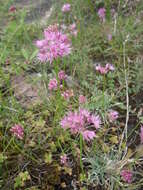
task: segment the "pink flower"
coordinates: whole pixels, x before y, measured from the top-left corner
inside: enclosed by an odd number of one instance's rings
[[[69,129],[72,134],[82,134],[84,139],[84,140],[88,141],[93,140],[93,139],[95,136],[95,132],[92,128],[92,130],[89,130],[90,126],[92,127],[91,123],[92,123],[91,119],[90,119],[91,117],[90,112],[88,110],[84,109],[79,109],[79,111],[71,112],[70,112],[62,119],[60,123],[62,128],[65,130]],[[96,123],[96,128],[100,127],[98,126],[99,120],[100,120],[98,116],[96,116],[96,120],[95,125]],[[98,123],[97,121],[98,119]]]
[[[140,131],[140,136],[141,144],[143,144],[143,126],[141,126]]]
[[[65,91],[61,94],[64,98],[65,100],[69,100],[70,98],[74,96],[73,90],[71,89],[72,90],[67,90]]]
[[[78,32],[76,28],[76,24],[74,23],[70,25],[69,28],[71,35],[76,36],[77,36],[77,34]]]
[[[121,175],[124,181],[128,183],[131,183],[132,181],[133,173],[129,170],[122,170],[121,173]]]
[[[112,34],[108,34],[107,37],[108,41],[111,41],[112,39]]]
[[[110,122],[114,122],[118,117],[118,115],[119,115],[117,111],[113,110],[112,110],[108,113],[108,117]]]
[[[16,12],[16,8],[13,4],[9,9],[9,12],[13,12],[11,13]]]
[[[80,104],[84,104],[86,101],[86,97],[82,95],[80,95],[79,98],[79,102]]]
[[[50,79],[48,86],[48,89],[51,90],[56,90],[57,88],[58,83],[56,79],[57,78],[52,78],[54,79]]]
[[[61,160],[60,159],[62,165],[63,163],[65,165],[67,162],[67,155],[65,154],[60,156]]]
[[[76,24],[74,23],[69,26],[69,30],[72,31],[76,29]]]
[[[112,64],[108,64],[110,63],[107,64],[104,66],[99,65],[95,67],[96,71],[99,71],[102,75],[103,73],[103,75],[108,73],[110,71],[114,71],[115,69]]]
[[[94,124],[94,126],[96,129],[100,128],[101,121],[99,116],[97,115],[91,115],[90,120],[90,122]]]
[[[61,80],[65,80],[67,77],[67,76],[63,70],[61,70],[58,74],[58,78]]]
[[[100,65],[97,65],[99,66],[95,66],[97,67],[95,68],[97,72],[98,70],[101,74],[105,74],[109,71],[108,70],[107,68]]]
[[[17,124],[15,124],[10,130],[10,132],[14,134],[17,138],[22,140],[24,136],[24,130],[22,126]]]
[[[48,28],[44,30],[44,36],[45,38],[41,40],[37,40],[36,43],[36,45],[39,50],[38,55],[38,59],[42,62],[50,61],[48,62],[52,63],[54,59],[58,59],[57,58],[66,56],[70,54],[71,52],[71,44],[69,39],[67,35],[63,33],[61,32],[63,31],[58,30],[58,24],[50,26]]]
[[[100,8],[98,11],[98,15],[101,21],[104,22],[105,20],[105,15],[106,11],[105,8]]]
[[[105,66],[108,71],[114,71],[115,69],[113,65],[108,63],[109,64],[105,64],[107,65]]]
[[[82,132],[83,138],[84,140],[89,141],[93,140],[96,136],[95,132],[93,131],[87,130]]]
[[[64,4],[62,8],[62,12],[69,12],[71,9],[71,5],[69,3],[65,3],[67,4]]]

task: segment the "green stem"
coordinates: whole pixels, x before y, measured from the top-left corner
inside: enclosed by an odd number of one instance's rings
[[[83,138],[81,133],[80,135],[80,165],[82,172],[83,173],[84,173],[83,166],[82,158],[83,146]]]
[[[105,75],[104,73],[103,80],[103,107],[105,111],[105,91],[106,79]]]

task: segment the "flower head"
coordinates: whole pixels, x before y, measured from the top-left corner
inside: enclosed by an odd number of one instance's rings
[[[22,140],[24,136],[24,130],[22,126],[17,124],[15,124],[12,128],[11,126],[10,132],[14,134],[14,136],[18,137],[17,138]]]
[[[82,95],[80,95],[79,98],[79,102],[80,104],[84,104],[86,101],[86,97]]]
[[[99,65],[95,67],[96,71],[97,71],[104,75],[108,73],[110,71],[114,71],[115,69],[112,64],[107,63],[105,66],[103,66]]]
[[[96,136],[95,132],[94,131],[86,130],[82,132],[83,138],[84,140],[89,141],[93,140]]]
[[[63,70],[61,70],[58,74],[58,78],[61,80],[65,80],[67,77],[67,76]]]
[[[71,89],[72,90],[67,90],[65,91],[61,94],[64,98],[65,100],[69,100],[70,98],[74,96],[73,90]]]
[[[14,13],[12,12],[16,12],[16,8],[13,4],[9,9],[9,12]]]
[[[104,22],[105,20],[105,15],[106,11],[105,8],[100,8],[98,11],[98,15],[101,21]]]
[[[124,181],[128,183],[131,183],[133,175],[133,173],[129,170],[122,170],[121,173],[121,175]]]
[[[71,34],[71,35],[76,36],[77,36],[78,31],[76,27],[76,24],[74,23],[69,26],[69,30]]]
[[[57,88],[58,83],[56,79],[57,78],[52,78],[54,79],[50,79],[48,86],[48,89],[51,90],[56,90]]]
[[[38,59],[42,62],[50,61],[48,62],[52,63],[54,59],[58,59],[57,58],[66,56],[70,54],[71,52],[71,44],[69,39],[68,36],[58,29],[58,25],[57,24],[50,26],[44,30],[44,39],[36,41],[36,45],[39,50],[38,55]]]
[[[114,122],[119,116],[119,113],[117,111],[113,110],[112,110],[108,113],[108,117],[110,122]]]
[[[67,155],[65,154],[63,155],[60,156],[61,161],[60,159],[62,165],[63,163],[65,165],[67,162]]]
[[[111,41],[112,39],[112,34],[108,34],[107,37],[108,41]]]
[[[62,12],[69,12],[71,9],[71,5],[69,3],[65,3],[67,4],[64,4],[62,8]]]
[[[141,126],[140,131],[140,136],[141,144],[143,144],[143,126]]]
[[[97,115],[91,115],[90,120],[91,124],[92,122],[93,124],[96,129],[100,128],[101,121],[99,116]]]
[[[84,140],[89,141],[93,140],[94,137],[95,139],[95,129],[89,130],[92,125],[93,122],[95,122],[96,128],[96,130],[99,126],[99,120],[100,120],[98,116],[95,116],[97,122],[91,120],[91,116],[93,117],[88,110],[79,108],[81,109],[78,110],[80,111],[70,112],[62,119],[60,123],[62,128],[65,130],[69,129],[72,134],[82,134]],[[98,119],[98,123],[97,121]]]

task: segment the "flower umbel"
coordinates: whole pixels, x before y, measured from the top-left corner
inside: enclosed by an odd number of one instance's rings
[[[121,173],[121,175],[124,181],[128,183],[131,183],[133,175],[133,173],[129,170],[122,170]]]
[[[113,110],[112,110],[108,113],[108,117],[110,122],[114,122],[118,117],[119,115],[117,111]]]
[[[62,8],[62,12],[69,12],[71,9],[71,5],[69,3],[65,3],[67,4],[64,4]]]
[[[51,90],[56,90],[57,88],[58,83],[56,79],[57,78],[52,78],[54,79],[50,79],[48,86],[48,89]]]
[[[94,137],[95,139],[95,129],[89,130],[89,128],[92,128],[92,124],[94,125],[96,129],[99,128],[100,122],[100,117],[92,114],[87,110],[85,109],[79,109],[79,111],[71,112],[68,113],[61,121],[61,127],[66,130],[66,129],[70,129],[70,132],[73,134],[82,134],[84,139],[87,141],[89,141],[93,140]],[[94,119],[91,118],[96,118],[96,122],[92,120]]]
[[[60,156],[61,161],[60,159],[62,165],[63,163],[65,165],[67,162],[67,155],[65,154],[63,155]]]
[[[63,70],[61,70],[60,72],[59,70],[58,77],[60,80],[64,80],[68,77],[67,76]]]
[[[98,11],[98,15],[101,21],[104,22],[105,20],[105,15],[106,11],[105,8],[100,8]]]
[[[71,52],[71,44],[69,39],[67,35],[62,32],[62,31],[58,29],[58,25],[53,25],[44,30],[44,38],[45,39],[36,41],[36,45],[39,50],[38,57],[38,59],[42,62],[50,61],[48,62],[52,63],[54,59],[60,58],[69,55]]]
[[[96,71],[99,71],[101,75],[102,73],[103,75],[108,73],[110,71],[114,71],[115,69],[113,65],[108,63],[109,64],[107,64],[104,66],[99,65],[95,67]]]
[[[80,95],[79,98],[79,102],[80,104],[84,104],[86,101],[86,97],[82,95]]]
[[[14,134],[14,136],[18,137],[17,138],[22,140],[24,136],[24,130],[22,126],[17,124],[15,124],[12,128],[11,126],[10,132]]]

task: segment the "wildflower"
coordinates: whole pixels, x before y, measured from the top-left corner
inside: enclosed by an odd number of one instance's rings
[[[69,28],[70,32],[73,36],[77,36],[78,30],[77,32],[76,25],[75,23],[74,23],[70,25]]]
[[[82,132],[83,138],[84,140],[89,141],[93,140],[96,136],[94,131],[87,130]]]
[[[74,96],[73,90],[67,90],[65,91],[61,94],[64,98],[65,100],[69,100],[70,98]]]
[[[82,135],[84,139],[84,140],[88,141],[93,140],[94,137],[95,139],[95,130],[89,130],[90,127],[92,123],[91,119],[91,115],[89,111],[85,109],[81,109],[80,107],[79,111],[71,112],[70,112],[65,116],[64,117],[61,121],[60,123],[61,127],[65,130],[69,129],[72,134],[82,134]],[[98,128],[98,124],[96,122],[96,129]],[[99,121],[101,119],[97,116],[95,117],[97,117]]]
[[[16,8],[13,4],[9,9],[9,12],[14,13],[12,12],[16,12]]]
[[[113,65],[108,63],[109,64],[105,64],[107,65],[105,66],[108,71],[114,71],[115,69]]]
[[[67,78],[67,76],[63,70],[61,70],[58,74],[58,78],[61,80],[63,80]]]
[[[24,130],[22,126],[17,124],[15,124],[10,130],[10,132],[14,134],[17,138],[22,140],[24,136]]]
[[[56,79],[57,78],[52,78],[54,79],[50,79],[48,86],[48,89],[51,90],[56,90],[57,88],[58,83]]]
[[[97,115],[91,115],[90,119],[91,123],[93,123],[95,128],[98,129],[100,127],[101,121],[99,116]]]
[[[111,41],[112,39],[112,34],[108,34],[107,37],[108,41]]]
[[[79,98],[79,102],[80,104],[84,104],[86,101],[86,97],[82,95],[80,95]]]
[[[74,23],[69,26],[69,30],[72,31],[76,29],[76,24]]]
[[[62,12],[69,12],[71,9],[71,5],[69,3],[65,3],[67,4],[64,4],[62,8]]]
[[[121,173],[121,175],[124,181],[128,183],[131,183],[133,175],[133,173],[129,170],[122,170]]]
[[[63,163],[65,165],[67,162],[67,155],[65,154],[63,155],[60,156],[61,161],[60,159],[62,165]]]
[[[58,25],[56,24],[57,25],[52,25],[48,27],[48,28],[44,30],[44,39],[36,41],[36,45],[39,50],[38,55],[38,59],[42,62],[50,61],[48,62],[52,63],[54,59],[58,59],[57,58],[66,56],[70,54],[71,52],[71,44],[69,39],[67,35],[63,33],[61,32],[63,31],[58,30]]]
[[[143,143],[143,126],[141,126],[140,131],[140,138],[142,145]]]
[[[117,111],[113,110],[112,110],[108,113],[108,117],[110,122],[114,122],[118,117],[118,115],[119,115]]]
[[[102,75],[103,73],[103,75],[108,73],[110,71],[114,71],[115,69],[112,64],[108,64],[110,63],[107,64],[104,66],[99,65],[95,67],[96,71],[99,71]]]
[[[99,66],[95,66],[97,67],[95,68],[97,72],[98,70],[101,74],[105,74],[109,71],[108,70],[107,68],[100,65],[97,65]]]
[[[106,11],[105,8],[100,8],[98,11],[98,15],[101,21],[104,22],[105,20],[105,15]]]

